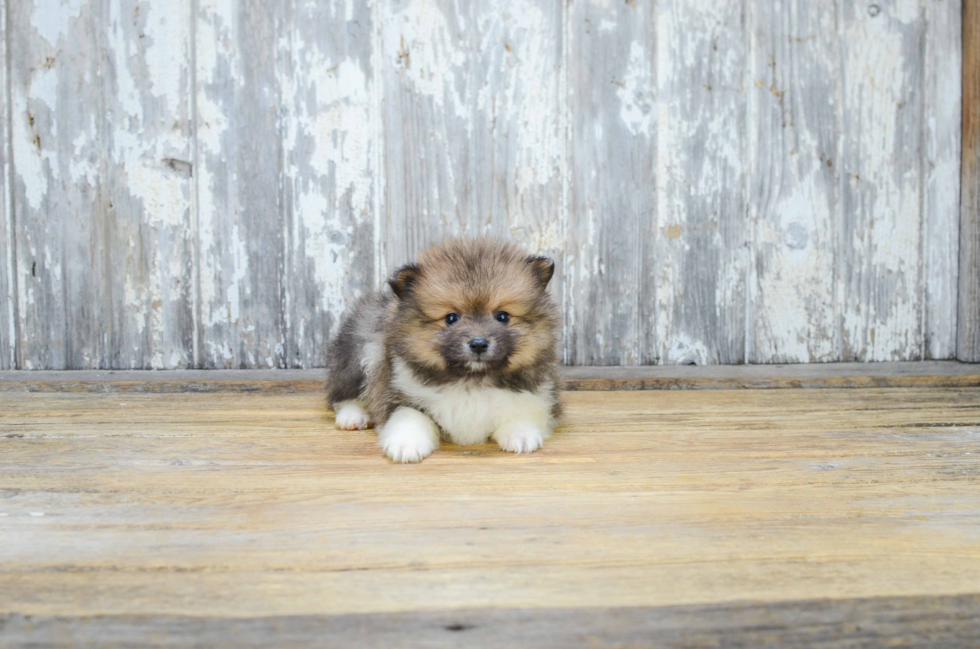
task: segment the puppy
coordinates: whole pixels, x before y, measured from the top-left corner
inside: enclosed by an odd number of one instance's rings
[[[480,444],[492,437],[505,452],[530,453],[540,448],[560,416],[558,364],[556,349],[559,314],[546,289],[554,271],[554,262],[544,257],[527,255],[514,245],[494,240],[451,240],[423,251],[418,262],[396,270],[384,291],[361,299],[345,317],[337,335],[327,346],[328,399],[335,412],[337,428],[352,430],[376,426],[384,453],[395,462],[418,462],[434,452],[442,436],[458,444]]]

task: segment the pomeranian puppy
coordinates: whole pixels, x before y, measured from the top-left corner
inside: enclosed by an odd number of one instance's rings
[[[339,429],[356,430],[376,425],[383,453],[396,462],[418,462],[434,452],[442,437],[462,445],[480,444],[492,437],[505,452],[532,453],[548,438],[560,414],[558,362],[556,349],[559,314],[546,288],[554,272],[554,262],[545,257],[528,255],[512,244],[486,239],[449,241],[423,251],[418,262],[396,270],[384,291],[362,298],[345,316],[337,336],[327,345],[328,395]]]

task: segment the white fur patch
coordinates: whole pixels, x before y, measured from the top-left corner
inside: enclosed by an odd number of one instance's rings
[[[365,373],[369,373],[384,359],[383,348],[381,342],[370,341],[364,345],[360,362],[362,369]]]
[[[335,419],[335,424],[338,429],[347,430],[361,430],[369,428],[371,424],[370,418],[364,407],[362,402],[358,400],[345,400],[337,403],[333,405],[336,414]]]
[[[393,360],[393,385],[433,418],[453,442],[466,445],[483,443],[499,429],[504,431],[507,426],[521,424],[524,430],[536,429],[540,437],[532,449],[532,440],[522,437],[521,452],[530,452],[540,447],[543,440],[549,436],[554,424],[551,414],[552,402],[550,381],[544,384],[535,392],[525,391],[519,392],[466,382],[437,386],[426,386],[416,379],[408,365],[400,357]]]
[[[531,453],[540,448],[543,444],[545,436],[544,432],[534,424],[526,421],[517,421],[502,426],[493,433],[493,437],[502,450],[517,453]]]
[[[412,408],[402,406],[396,409],[379,432],[379,443],[382,447],[386,456],[396,462],[409,463],[418,462],[430,455],[439,444],[439,432],[437,426],[427,415]]]

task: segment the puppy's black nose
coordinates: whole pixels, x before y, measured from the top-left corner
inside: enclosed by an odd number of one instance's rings
[[[468,346],[474,353],[479,354],[486,352],[489,347],[489,342],[485,338],[480,337],[474,338],[469,341]]]

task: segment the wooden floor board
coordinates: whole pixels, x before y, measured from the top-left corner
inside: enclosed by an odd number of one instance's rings
[[[320,393],[167,393],[7,392],[0,394],[0,644],[18,638],[93,637],[99,627],[162,633],[187,618],[204,634],[220,629],[279,628],[278,616],[295,616],[297,629],[376,629],[371,641],[381,646],[394,616],[414,615],[409,628],[443,635],[451,617],[516,616],[532,636],[549,624],[586,633],[587,611],[610,609],[641,630],[690,618],[663,607],[765,607],[770,611],[826,610],[820,625],[864,615],[892,635],[852,637],[854,646],[933,632],[954,640],[967,632],[962,611],[980,612],[980,388],[893,388],[852,390],[568,392],[566,421],[542,450],[526,457],[506,454],[491,446],[444,446],[420,465],[392,465],[381,456],[373,431],[337,431]],[[609,628],[591,629],[608,640]],[[570,635],[561,646],[579,646]]]
[[[804,600],[778,604],[754,602],[662,607],[490,609],[412,612],[408,613],[207,618],[188,616],[136,616],[50,617],[0,616],[0,628],[11,646],[25,646],[43,637],[47,646],[122,646],[223,647],[256,646],[378,649],[382,648],[433,649],[469,646],[487,649],[522,647],[590,648],[691,647],[770,647],[783,649],[799,647],[974,647],[980,632],[980,595],[927,598],[920,597],[829,600]]]

